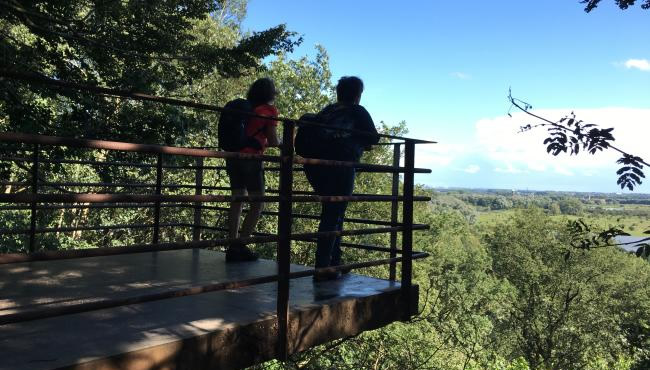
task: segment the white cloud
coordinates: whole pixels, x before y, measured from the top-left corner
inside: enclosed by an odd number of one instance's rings
[[[642,71],[650,71],[650,61],[646,59],[628,59],[624,64],[626,68],[630,69],[635,68],[633,69],[638,69]]]
[[[528,163],[527,166],[529,170],[540,172],[544,172],[548,169],[547,168],[546,164],[542,163]]]
[[[555,168],[555,172],[561,175],[568,176],[573,176],[574,174],[573,172],[564,167],[560,166],[556,166]]]
[[[500,173],[513,174],[517,174],[522,173],[522,170],[519,169],[515,167],[510,163],[507,163],[505,167],[506,168],[499,167],[495,168],[494,171]]]
[[[471,75],[461,72],[455,72],[451,73],[451,76],[462,80],[467,80],[471,79]]]
[[[513,113],[511,118],[507,115],[477,120],[474,126],[474,132],[468,132],[462,137],[456,138],[436,137],[440,144],[416,145],[416,166],[433,170],[433,175],[421,176],[419,180],[433,186],[508,187],[547,189],[571,189],[575,190],[616,189],[617,153],[612,151],[599,152],[595,155],[581,153],[577,156],[562,154],[556,157],[547,153],[543,141],[548,136],[545,127],[519,134],[521,125],[540,123],[524,113]],[[646,143],[650,133],[650,109],[621,108],[576,109],[563,108],[540,110],[532,111],[555,122],[573,111],[579,119],[596,124],[603,128],[614,127],[615,145],[631,153],[646,159],[650,158],[650,146]]]
[[[430,168],[446,167],[467,152],[466,146],[441,143],[436,144],[427,144],[417,145],[416,148],[415,163],[417,167]]]
[[[610,170],[616,167],[617,152],[607,151],[592,155],[586,153],[575,156],[564,154],[554,157],[547,153],[543,142],[547,135],[546,129],[540,128],[521,133],[519,129],[522,125],[540,123],[524,113],[514,113],[512,117],[504,116],[480,120],[475,124],[476,144],[472,145],[477,149],[473,155],[478,155],[494,164],[496,172],[513,174],[526,173],[530,170],[538,172],[551,172],[567,176],[587,172],[596,173],[605,169]],[[647,139],[650,135],[650,109],[614,108],[602,108],[598,109],[579,109],[573,110],[578,118],[590,123],[596,124],[603,128],[614,127],[613,135],[616,139],[615,145],[630,153],[646,158],[650,158],[650,151],[647,144]],[[552,110],[535,110],[534,113],[551,120],[556,121],[570,113],[572,109],[554,109]]]

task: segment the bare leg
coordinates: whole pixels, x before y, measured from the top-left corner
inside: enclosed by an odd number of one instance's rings
[[[240,237],[247,237],[251,236],[259,220],[264,207],[264,202],[251,202],[249,211],[244,219],[241,230]],[[249,194],[252,196],[264,196],[264,191],[260,192],[250,192]]]
[[[230,204],[229,215],[229,238],[238,238],[239,232],[240,222],[243,204],[240,202],[233,202]],[[242,196],[246,195],[246,189],[232,189],[232,196]]]

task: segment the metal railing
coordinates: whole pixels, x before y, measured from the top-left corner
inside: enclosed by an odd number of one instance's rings
[[[400,262],[401,297],[406,319],[411,315],[412,260],[427,257],[426,253],[413,251],[413,231],[427,229],[429,225],[416,225],[413,220],[413,202],[430,200],[414,194],[414,174],[431,172],[425,169],[415,168],[415,145],[426,141],[386,135],[379,135],[393,141],[393,165],[382,165],[303,158],[294,156],[293,140],[296,126],[314,124],[279,117],[283,128],[283,144],[279,156],[246,154],[203,149],[48,136],[19,133],[0,133],[0,142],[31,146],[31,157],[15,153],[0,160],[30,165],[28,181],[5,181],[0,185],[26,191],[0,193],[0,203],[10,204],[0,207],[0,211],[29,210],[29,229],[0,229],[0,235],[23,234],[28,236],[27,253],[11,253],[0,255],[0,264],[160,251],[226,246],[236,241],[246,244],[257,243],[276,243],[278,274],[237,281],[195,286],[189,288],[119,299],[111,298],[85,303],[0,315],[0,325],[74,313],[235,288],[277,281],[278,359],[287,359],[288,348],[289,280],[322,271],[339,271],[389,264],[389,278],[395,281]],[[390,257],[326,268],[290,272],[292,241],[314,242],[318,237],[369,235],[390,233],[390,246],[386,247],[345,242],[344,247],[388,253]],[[302,171],[302,164],[312,164],[353,167],[362,172],[388,173],[392,176],[391,195],[354,194],[350,196],[320,196],[308,191],[299,191],[294,188],[294,173]],[[391,220],[371,220],[347,217],[346,223],[373,225],[377,227],[326,232],[291,233],[294,219],[318,219],[319,216],[293,212],[293,206],[299,202],[391,202]],[[235,196],[223,194],[205,194],[204,191],[226,191],[229,187],[204,185],[205,170],[222,170],[224,166],[208,166],[203,163],[207,158],[257,160],[279,164],[267,169],[279,173],[279,189],[269,189],[269,196]],[[277,234],[255,233],[252,237],[236,239],[202,239],[202,231],[224,231],[224,228],[203,225],[203,211],[225,212],[228,208],[205,204],[235,202],[277,202],[278,211],[265,211],[263,215],[277,217]],[[38,234],[109,229],[151,230],[151,243],[115,247],[52,251],[38,250]],[[58,182],[44,181],[42,164],[79,164],[95,166],[119,166],[155,169],[155,183]],[[58,209],[154,209],[150,223],[62,227],[38,227],[38,211]],[[42,158],[42,152],[50,147],[61,147],[139,153],[155,158],[155,163]],[[223,108],[195,103],[67,83],[42,77],[26,77],[15,73],[7,76],[7,71],[0,70],[0,76],[61,88],[70,88],[134,99],[147,100],[220,112]],[[165,169],[184,169],[196,171],[194,184],[164,184]],[[189,228],[192,232],[192,242],[161,242],[161,228]],[[161,222],[162,208],[193,209],[193,222]],[[77,192],[68,189],[81,187],[118,188],[147,190],[146,194]],[[195,157],[194,165],[170,165],[164,163],[165,157]],[[194,189],[194,194],[165,194],[170,189]],[[403,194],[399,194],[400,184],[399,174],[403,174]],[[404,166],[399,166],[403,146]],[[401,233],[401,246],[398,250],[398,237]],[[402,221],[398,220],[400,202]]]

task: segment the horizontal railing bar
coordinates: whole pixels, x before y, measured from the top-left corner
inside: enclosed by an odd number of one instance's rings
[[[405,228],[402,226],[394,226],[396,227],[378,228],[350,229],[342,231],[331,231],[310,233],[292,234],[291,237],[292,240],[308,241],[312,241],[321,236],[345,236],[364,235],[386,233],[397,231],[401,231]],[[220,231],[229,231],[225,227],[202,225],[199,227],[202,229]],[[413,224],[413,230],[425,230],[429,229],[429,226],[424,224]],[[196,225],[189,223],[180,223],[175,226],[191,227],[195,227]],[[271,236],[276,234],[271,234],[259,232],[255,232],[255,236]]]
[[[384,252],[394,252],[398,254],[402,253],[402,249],[397,249],[393,250],[392,248],[369,245],[345,242],[342,242],[340,246],[358,249],[375,251]],[[201,225],[200,228],[202,229],[220,231],[228,231],[228,229],[223,227],[205,226]],[[253,235],[260,236],[264,236],[275,235],[271,234],[262,232],[253,232]],[[317,238],[312,239],[308,242],[317,242]],[[187,226],[193,226],[195,225],[187,224]]]
[[[324,272],[347,271],[363,268],[373,267],[392,263],[393,262],[397,263],[403,261],[404,257],[393,257],[395,258],[390,258],[345,264],[341,265],[294,272],[289,274],[289,278],[292,279],[311,276],[318,272]],[[428,252],[414,252],[411,259],[413,260],[426,258],[430,256]]]
[[[272,162],[279,162],[281,157],[245,153],[214,151],[208,150],[149,144],[142,144],[102,140],[82,139],[63,137],[29,134],[14,132],[5,132],[0,134],[0,141],[19,143],[76,147],[98,149],[136,152],[154,154],[162,154],[211,158],[222,158],[260,160]]]
[[[344,221],[350,223],[355,223],[375,225],[388,226],[392,226],[394,225],[390,221],[372,220],[353,218],[344,218]],[[295,218],[307,219],[320,220],[321,216],[319,215],[311,215],[305,214],[295,213],[291,216]],[[201,208],[206,210],[229,211],[229,207],[207,206],[202,206]],[[274,211],[263,211],[261,215],[278,216],[280,212]],[[194,207],[194,205],[189,205],[188,203],[187,207]],[[247,212],[249,210],[244,209],[243,212]],[[396,224],[396,226],[402,224]]]
[[[133,229],[154,227],[154,224],[119,224],[117,225],[78,226],[72,227],[42,228],[36,229],[35,228],[34,233],[68,232],[81,231],[105,230],[124,229]],[[0,235],[27,234],[32,231],[29,229],[0,229]],[[162,223],[158,226],[165,227],[195,227],[198,226],[190,223]],[[225,228],[205,225],[200,225],[199,228],[208,230],[229,231]],[[366,220],[361,220],[356,223],[367,224],[373,224],[364,221]],[[423,225],[415,225],[413,230],[418,230],[415,226],[419,227]],[[267,235],[269,234],[256,233],[259,235]],[[297,218],[303,218],[299,216],[293,216]],[[384,224],[376,224],[380,226]]]
[[[138,167],[139,168],[155,168],[157,164],[141,163],[131,162],[109,161],[102,161],[80,160],[51,159],[44,159],[40,161],[44,163],[57,164],[84,164],[88,165],[111,166]]]
[[[7,181],[0,181],[0,186],[30,186],[33,185],[29,182],[25,182]]]
[[[42,228],[34,229],[34,233],[42,234],[43,233],[61,232],[90,231],[104,230],[127,229],[137,229],[150,228],[154,227],[154,224],[119,224],[115,225],[82,226],[49,228]],[[0,229],[0,235],[25,234],[32,232],[30,229],[7,229],[9,230]],[[180,223],[160,223],[159,227],[192,227],[192,224]]]
[[[112,183],[90,182],[39,182],[38,184],[43,186],[56,187],[114,187],[137,188],[142,188],[155,187],[157,184],[137,183]]]
[[[178,298],[231,289],[238,289],[254,285],[275,282],[279,279],[279,275],[264,275],[259,277],[229,282],[221,282],[210,284],[200,285],[177,289],[170,291],[154,293],[131,297],[119,298],[106,298],[102,300],[66,306],[8,314],[0,316],[0,325],[37,320],[66,315],[144,303],[173,298]],[[391,258],[352,263],[339,266],[293,272],[289,273],[288,278],[293,279],[311,276],[317,273],[359,269],[401,262],[403,257]],[[414,253],[411,259],[419,259],[428,257],[428,253]]]
[[[310,239],[321,237],[342,236],[365,235],[377,234],[395,232],[402,231],[406,228],[402,226],[396,226],[394,227],[389,227],[369,229],[357,229],[338,231],[330,231],[306,233],[296,234],[292,234],[291,239],[301,241],[310,241]],[[428,230],[430,226],[422,224],[414,224],[411,230]]]
[[[156,168],[157,164],[139,163],[134,162],[104,161],[80,160],[52,159],[41,159],[40,162],[54,164],[84,164],[89,165],[112,166],[138,167],[147,168]],[[198,167],[194,165],[163,165],[163,168],[168,169],[190,169],[194,170],[198,169],[221,170],[225,170],[226,166],[206,166]],[[0,161],[10,161],[31,162],[32,158],[22,157],[4,157],[0,156]]]
[[[397,167],[389,165],[384,165],[363,163],[348,161],[329,160],[309,158],[300,158],[294,158],[294,163],[298,164],[307,165],[339,166],[348,167],[352,167],[366,170],[366,172],[374,171],[390,173],[393,172],[407,172],[408,170],[404,167]],[[412,169],[414,173],[431,173],[431,169],[416,168]]]
[[[236,110],[200,103],[165,97],[156,96],[128,91],[71,82],[50,78],[41,74],[12,71],[4,69],[0,69],[0,76],[8,77],[13,79],[57,87],[91,92],[96,94],[107,95],[141,101],[148,101],[165,104],[188,107],[198,109],[216,112],[222,112],[227,111],[240,113],[252,117],[268,119],[268,116],[263,116],[248,112]],[[383,134],[374,134],[361,130],[342,128],[337,128],[338,130],[363,135],[371,135],[391,139],[409,141],[418,144],[431,144],[435,142],[418,139],[401,137],[393,135]],[[320,126],[330,128],[332,128],[320,123],[308,121],[304,121],[282,117],[274,117],[275,121],[290,122],[300,125]]]
[[[200,248],[206,248],[229,245],[235,243],[241,243],[246,244],[276,242],[280,238],[275,235],[269,235],[267,236],[256,236],[245,238],[234,238],[172,243],[145,244],[125,247],[112,247],[57,251],[44,251],[31,254],[0,254],[0,264],[36,261],[93,257],[99,256],[148,252]],[[405,230],[401,225],[396,227],[335,231],[296,234],[292,234],[291,240],[308,240],[321,236],[325,237],[332,236],[366,235],[385,233]],[[413,230],[425,230],[430,227],[427,225],[413,225]],[[191,223],[186,225],[193,226]]]
[[[150,184],[146,183],[110,183],[88,182],[39,182],[39,185],[61,187],[113,187],[136,188],[152,188],[157,186],[153,183]],[[194,189],[197,185],[183,184],[160,184],[164,188],[189,188]],[[202,185],[202,188],[209,190],[231,190],[231,187],[211,186]]]
[[[341,246],[356,249],[358,249],[370,251],[374,251],[390,253],[393,252],[397,254],[401,254],[403,250],[399,249],[392,249],[388,247],[385,247],[370,245],[354,243],[345,242],[341,242]]]
[[[154,226],[153,224],[122,224],[120,225],[79,226],[75,227],[47,228],[35,229],[34,232],[40,234],[42,233],[57,232],[94,231],[99,230],[132,229],[150,228]],[[391,248],[342,242],[341,245],[345,247],[349,247],[357,249],[369,250],[385,252],[390,252]],[[12,230],[6,230],[0,229],[0,235],[24,234],[28,234],[32,231],[30,229]],[[161,223],[159,227],[196,227],[196,225],[189,223]],[[204,225],[200,225],[199,228],[207,230],[224,231],[224,232],[229,230],[227,228]],[[253,233],[258,236],[270,236],[275,234],[257,232]],[[304,218],[298,215],[293,216],[297,218]],[[315,242],[318,239],[313,239],[309,241]],[[397,253],[401,253],[401,250],[396,250]]]
[[[34,144],[77,147],[98,149],[128,151],[135,152],[176,155],[211,158],[224,158],[259,160],[274,162],[279,162],[281,157],[233,152],[228,152],[149,144],[140,144],[123,142],[100,140],[81,139],[10,132],[0,133],[0,141]],[[303,164],[354,167],[368,171],[397,172],[406,172],[407,168],[345,161],[340,161],[306,158],[295,158],[293,163]],[[415,168],[413,173],[432,173],[429,169]]]
[[[103,209],[122,208],[126,209],[133,208],[150,208],[155,206],[155,204],[142,203],[141,205],[137,204],[124,205],[118,204],[98,204],[76,205],[37,205],[36,209],[48,210],[71,209]],[[394,225],[390,221],[374,220],[354,218],[344,218],[344,222],[353,223],[386,226]],[[160,207],[173,208],[194,208],[195,204],[171,204],[163,203]],[[0,211],[15,210],[29,210],[32,206],[0,206]],[[294,213],[292,217],[306,219],[320,220],[320,215],[313,215]],[[229,207],[207,206],[200,206],[205,210],[228,211]],[[277,216],[279,212],[273,211],[263,211],[262,215]],[[244,208],[243,212],[249,211]],[[395,226],[401,225],[399,222]]]
[[[144,208],[150,208],[156,205],[152,203],[124,204],[101,204],[95,203],[93,204],[69,205],[70,204],[54,205],[36,205],[35,209],[44,210],[78,209],[115,209]],[[26,210],[31,209],[31,206],[0,206],[0,211],[15,210]],[[162,204],[161,207],[180,207],[176,204]],[[190,205],[183,205],[183,207],[190,207]]]
[[[199,248],[210,248],[228,245],[235,242],[247,244],[273,242],[277,241],[277,236],[255,236],[253,237],[234,239],[235,238],[181,242],[176,242],[152,244],[142,244],[129,246],[115,247],[108,247],[70,250],[44,251],[40,251],[30,254],[19,253],[5,254],[0,254],[0,264],[8,264],[39,261],[85,258],[126,254],[180,250]]]
[[[25,157],[12,157],[0,156],[0,161],[5,161],[24,162],[29,162],[33,161],[33,159]]]
[[[282,198],[278,196],[244,196],[222,195],[166,195],[144,194],[113,194],[91,193],[59,194],[38,194],[14,193],[12,194],[0,194],[0,203],[118,203],[122,202],[127,203],[176,202],[199,202],[203,203],[220,202],[278,202]],[[299,195],[291,197],[293,202],[366,202],[404,201],[404,196],[371,195],[333,196]],[[428,201],[432,198],[425,196],[414,197],[414,201]]]
[[[39,161],[43,163],[56,164],[81,164],[88,165],[111,166],[138,167],[141,168],[154,168],[157,166],[153,164],[130,162],[108,161],[77,160],[58,159],[40,159]],[[0,160],[5,161],[9,160],[14,161],[31,162],[32,159],[24,157],[0,157]]]
[[[148,188],[155,187],[157,184],[137,183],[102,183],[80,182],[40,182],[37,184],[52,187],[104,187],[115,188],[119,187],[128,188]],[[162,184],[160,187],[172,189],[195,189],[197,185],[191,184]],[[212,186],[202,185],[202,189],[207,190],[213,190],[232,191],[233,189],[228,186]],[[313,191],[301,191],[295,190],[292,194],[305,195],[318,195]],[[279,194],[279,190],[275,189],[266,189],[265,192],[272,194]],[[31,186],[30,183],[11,183],[7,185],[26,186]],[[354,194],[354,196],[384,196],[380,194]],[[0,182],[0,186],[6,183]],[[123,193],[114,193],[118,195]]]
[[[106,165],[125,166],[149,168],[155,168],[156,164],[143,164],[124,162],[107,162],[93,161],[71,160],[43,160],[40,162],[47,163],[68,163]],[[163,165],[163,168],[168,169],[180,169],[195,170],[199,169],[204,170],[226,170],[226,166],[204,166],[200,167],[192,165]],[[381,169],[363,168],[356,168],[356,171],[360,173],[388,173]],[[10,160],[30,162],[33,160],[29,158],[0,157],[0,161],[5,160]],[[279,172],[279,167],[265,167],[264,171]],[[294,167],[293,172],[303,172],[305,168],[299,167]],[[416,173],[427,173],[428,169],[415,169]]]
[[[95,161],[73,160],[48,160],[42,159],[41,162],[46,163],[60,163],[79,164],[102,165],[129,166],[133,167],[156,168],[156,164],[144,164],[125,162],[109,162]],[[192,165],[163,165],[163,168],[168,169],[180,169],[195,170],[199,169],[204,170],[226,170],[226,166],[205,166],[199,167]],[[373,168],[365,168],[357,166],[356,171],[360,173],[388,173],[382,168],[377,169]],[[33,160],[29,158],[11,157],[0,157],[0,161],[7,160],[31,162]],[[270,171],[275,172],[279,171],[279,167],[266,167],[264,171]],[[426,169],[415,169],[415,173],[430,173],[430,170]],[[293,172],[302,172],[305,170],[301,167],[294,167]]]

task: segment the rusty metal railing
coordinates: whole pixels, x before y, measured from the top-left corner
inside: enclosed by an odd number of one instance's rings
[[[252,202],[277,202],[278,211],[265,211],[264,215],[278,218],[278,234],[255,233],[252,237],[236,239],[242,243],[277,243],[278,274],[225,283],[194,286],[189,288],[119,299],[104,298],[93,302],[0,315],[0,324],[5,324],[176,297],[186,296],[277,281],[278,359],[285,360],[288,352],[289,279],[313,275],[320,271],[335,271],[389,265],[389,278],[394,281],[397,276],[397,263],[400,267],[401,296],[406,320],[411,316],[412,260],[427,257],[426,253],[413,251],[413,230],[426,230],[429,226],[413,224],[413,202],[430,200],[414,194],[414,174],[431,172],[426,169],[415,168],[415,145],[427,141],[386,135],[379,135],[393,141],[393,165],[382,165],[303,158],[294,156],[293,139],[296,126],[314,124],[279,117],[283,125],[283,145],[279,156],[244,154],[203,149],[60,137],[5,132],[0,134],[0,142],[31,146],[31,157],[21,153],[0,157],[0,161],[11,161],[29,164],[27,181],[4,181],[0,186],[19,188],[22,192],[6,192],[0,195],[1,211],[29,210],[29,228],[0,229],[0,235],[23,234],[28,236],[27,253],[8,253],[0,256],[0,264],[158,251],[226,246],[236,241],[228,238],[202,240],[201,230],[220,231],[225,229],[202,224],[203,211],[225,212],[226,208],[205,203]],[[385,173],[392,175],[391,195],[318,196],[312,192],[294,190],[294,173],[302,171],[302,164],[312,164],[353,167],[362,172]],[[290,273],[291,245],[293,241],[313,242],[319,237],[369,235],[390,234],[389,247],[344,242],[342,246],[355,249],[388,253],[388,258]],[[344,220],[348,223],[372,225],[377,227],[327,232],[291,233],[294,219],[319,219],[316,215],[295,213],[292,207],[299,202],[354,202],[389,202],[391,206],[391,220],[371,220],[349,217]],[[204,170],[222,170],[224,166],[208,166],[203,162],[208,158],[258,160],[278,164],[268,169],[279,174],[279,189],[270,189],[268,196],[236,196],[220,194],[205,194],[206,191],[227,191],[229,187],[204,185]],[[151,243],[115,247],[53,251],[39,250],[38,235],[48,233],[98,230],[107,229],[152,230]],[[94,166],[119,166],[155,169],[155,183],[65,182],[43,181],[43,164],[80,164]],[[149,223],[61,227],[38,227],[38,211],[57,209],[154,209]],[[224,108],[78,84],[0,70],[0,76],[61,88],[70,88],[132,99],[179,105],[221,113]],[[44,158],[41,153],[49,147],[64,147],[138,153],[153,157],[153,163]],[[164,182],[166,168],[195,170],[195,184],[169,184]],[[193,210],[193,222],[161,222],[161,209],[174,207]],[[161,228],[187,228],[192,230],[192,242],[161,242]],[[74,188],[140,189],[146,194],[75,192]],[[165,164],[165,157],[194,157],[194,165]],[[193,190],[194,194],[166,194],[171,189]],[[403,194],[399,194],[400,174],[403,174]],[[403,146],[404,166],[399,166]],[[401,248],[397,247],[400,234]]]

